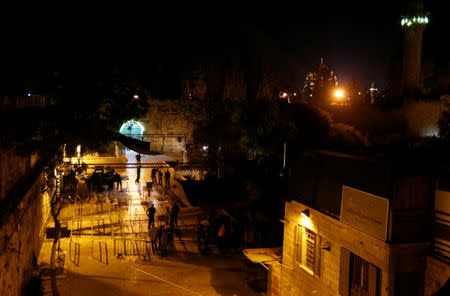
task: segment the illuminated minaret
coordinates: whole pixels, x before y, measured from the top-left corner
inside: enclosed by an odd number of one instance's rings
[[[421,88],[421,60],[423,32],[429,20],[428,14],[423,9],[422,1],[416,1],[414,4],[409,6],[408,14],[402,17],[401,24],[404,29],[404,51],[403,56],[402,79],[402,93],[410,93]]]

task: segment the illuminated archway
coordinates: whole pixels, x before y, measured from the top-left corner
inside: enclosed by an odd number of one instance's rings
[[[123,124],[122,125],[119,131],[122,134],[126,136],[141,140],[145,131],[145,128],[141,122],[137,121],[136,121],[132,119],[128,121]]]

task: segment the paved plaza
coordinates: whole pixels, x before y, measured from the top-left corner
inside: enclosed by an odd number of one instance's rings
[[[70,237],[61,238],[59,255],[61,259],[59,263],[63,271],[58,277],[58,287],[61,295],[185,295],[257,295],[247,284],[250,268],[245,262],[241,254],[220,255],[213,245],[208,256],[199,255],[196,242],[196,228],[200,218],[206,214],[202,209],[191,206],[182,189],[181,185],[173,178],[176,172],[171,167],[171,188],[167,189],[162,186],[155,186],[149,191],[144,185],[151,180],[151,168],[144,167],[141,172],[140,183],[135,182],[137,169],[131,165],[126,168],[115,170],[123,176],[122,190],[105,191],[94,195],[89,199],[84,198],[82,203],[68,204],[63,208],[60,216],[64,226],[71,230]],[[180,206],[178,227],[167,257],[162,257],[152,252],[148,234],[146,209],[152,202],[156,208],[156,224],[163,223],[166,208],[176,203]],[[45,239],[39,258],[39,266],[48,266],[53,239]],[[151,163],[168,169],[166,161],[170,161],[170,157],[156,156],[142,156],[142,163]],[[135,153],[129,151],[126,155],[129,163],[135,162]],[[49,280],[44,280],[45,293],[51,293]],[[53,222],[50,218],[49,227],[53,226]]]

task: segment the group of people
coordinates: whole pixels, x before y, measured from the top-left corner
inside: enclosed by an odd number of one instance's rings
[[[171,175],[168,167],[164,173],[163,173],[161,169],[153,168],[151,171],[152,184],[155,186],[157,185],[161,185],[162,187],[163,175],[164,177],[165,184],[165,188],[169,189],[170,187],[170,183]],[[140,182],[140,178],[142,166],[141,161],[141,155],[137,153],[136,158],[136,162],[137,174],[136,181],[134,182],[138,183]]]
[[[168,250],[169,244],[173,242],[173,235],[174,231],[178,226],[178,215],[180,210],[179,206],[175,203],[172,208],[166,207],[166,213],[163,225],[162,223],[158,228],[155,224],[156,209],[153,204],[147,209],[148,223],[148,228],[152,247],[152,251],[154,254],[158,254],[162,256],[167,257]]]
[[[154,168],[151,170],[151,174],[152,182],[156,187],[156,185],[160,185],[162,186],[163,177],[164,175],[165,187],[166,188],[170,189],[170,181],[171,175],[168,167],[163,175],[163,173],[161,169]]]

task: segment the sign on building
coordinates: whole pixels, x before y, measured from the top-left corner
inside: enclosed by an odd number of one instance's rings
[[[362,191],[347,186],[343,186],[342,191],[341,208],[340,219],[342,222],[382,240],[386,240],[389,209],[389,199],[381,197]]]

